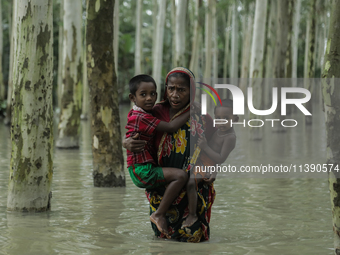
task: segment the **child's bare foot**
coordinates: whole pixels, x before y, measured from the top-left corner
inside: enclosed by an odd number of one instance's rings
[[[166,235],[166,237],[170,239],[169,233],[167,229],[167,225],[165,216],[161,216],[155,215],[157,213],[153,212],[150,216],[150,220],[155,224],[158,230],[162,233]]]
[[[183,223],[181,228],[190,227],[198,220],[198,218],[196,214],[193,215],[189,214],[184,223]]]

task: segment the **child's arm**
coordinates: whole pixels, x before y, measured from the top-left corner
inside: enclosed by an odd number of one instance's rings
[[[169,122],[162,121],[157,125],[156,130],[159,131],[167,132],[172,133],[176,132],[177,130],[185,124],[190,116],[190,111],[188,111],[174,119],[173,121]]]
[[[204,151],[212,160],[218,164],[224,163],[230,153],[235,147],[236,142],[236,138],[234,135],[230,135],[225,137],[220,152],[216,152],[209,147],[205,137],[199,138],[199,140],[198,144],[202,151]]]

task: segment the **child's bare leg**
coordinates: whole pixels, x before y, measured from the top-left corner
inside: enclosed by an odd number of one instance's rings
[[[156,212],[152,213],[149,219],[157,226],[158,230],[168,236],[168,232],[167,227],[166,218],[165,216],[167,211],[174,200],[178,195],[180,191],[183,187],[187,181],[188,177],[187,173],[181,169],[175,168],[162,168],[165,180],[166,183],[170,183],[166,189],[161,202]]]
[[[196,222],[198,218],[196,213],[197,207],[197,193],[196,186],[195,175],[193,174],[191,174],[188,182],[186,188],[187,189],[188,203],[189,214],[182,226],[182,228],[191,226]],[[197,183],[199,183],[201,178],[198,177],[202,177],[198,174],[197,175]]]

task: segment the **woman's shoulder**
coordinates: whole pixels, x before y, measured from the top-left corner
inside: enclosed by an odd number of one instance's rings
[[[169,113],[170,105],[166,103],[162,102],[155,104],[152,110],[153,115],[157,118],[164,121],[169,121]]]

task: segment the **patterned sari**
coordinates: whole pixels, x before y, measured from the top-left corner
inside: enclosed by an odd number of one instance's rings
[[[211,207],[215,198],[215,191],[213,185],[206,185],[201,182],[198,186],[197,197],[198,195],[197,208],[197,212],[198,220],[190,227],[181,229],[182,224],[188,215],[188,200],[185,187],[174,201],[166,214],[169,233],[172,239],[185,242],[199,242],[209,239],[210,232],[209,225],[211,214]],[[185,170],[190,174],[190,169],[193,168],[200,153],[200,149],[197,145],[198,136],[205,135],[205,120],[202,116],[196,115],[191,115],[190,122],[189,121],[173,134],[164,133],[156,143],[159,144],[158,155],[158,163],[162,166],[179,168]],[[147,189],[146,194],[150,207],[150,215],[157,209],[161,201],[166,187],[160,187],[156,189]],[[161,120],[169,122],[170,120],[169,114],[170,104],[166,101],[155,106],[154,111],[154,115]],[[156,236],[161,237],[166,237],[157,228],[155,224],[151,223]],[[188,105],[172,118],[173,119],[190,109],[190,105]]]

